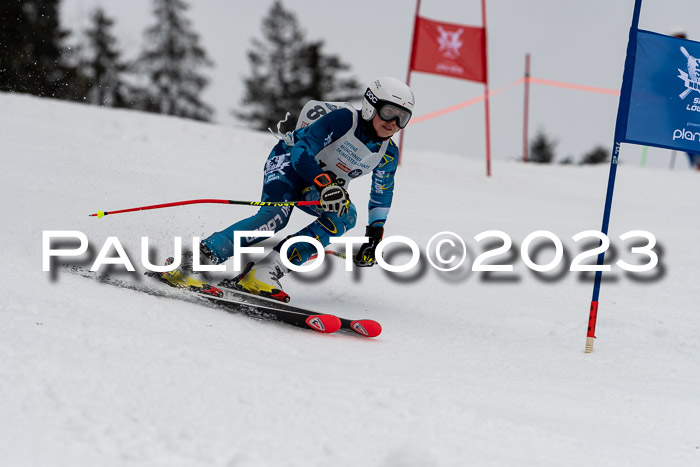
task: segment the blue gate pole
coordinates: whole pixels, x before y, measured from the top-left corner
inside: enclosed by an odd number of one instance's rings
[[[642,0],[635,0],[635,4],[629,38],[623,76],[620,99],[618,107],[614,139],[603,218],[601,232],[607,236],[609,225],[614,187],[621,143],[625,141],[626,135],[631,89],[635,63],[637,43],[637,33]],[[600,288],[602,279],[602,271],[596,271],[591,304],[589,314],[585,353],[591,353],[593,349],[598,308]],[[604,263],[604,252],[600,252],[597,259],[597,265],[601,267]]]

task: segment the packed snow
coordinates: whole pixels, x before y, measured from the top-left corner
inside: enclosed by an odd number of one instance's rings
[[[406,273],[390,273],[378,267],[346,272],[343,261],[329,256],[317,271],[290,275],[283,280],[294,304],[353,318],[374,318],[385,331],[374,340],[344,333],[326,335],[236,313],[108,286],[66,273],[55,259],[50,273],[42,271],[42,237],[44,231],[81,231],[91,242],[84,264],[88,267],[108,237],[118,237],[138,272],[112,271],[123,280],[144,282],[140,238],[149,236],[154,262],[171,254],[174,237],[205,236],[253,213],[255,208],[223,205],[197,205],[108,216],[98,220],[90,213],[197,198],[258,200],[264,161],[276,140],[269,134],[129,111],[112,110],[18,95],[0,94],[0,195],[2,199],[0,324],[0,463],[4,466],[376,466],[381,467],[534,465],[541,466],[700,466],[699,216],[700,172],[640,167],[624,158],[633,147],[622,147],[610,227],[612,271],[603,275],[595,352],[583,353],[593,283],[592,274],[568,271],[574,257],[598,244],[591,238],[574,243],[575,233],[600,229],[609,165],[588,166],[523,164],[495,156],[492,177],[486,178],[483,157],[405,150],[385,235],[412,238],[422,250],[419,266]],[[551,231],[565,245],[562,263],[550,273],[534,273],[519,253],[527,234],[541,230]],[[427,260],[427,241],[443,230],[459,235],[467,245],[467,261],[454,272],[438,272]],[[646,263],[630,249],[646,242],[620,240],[621,233],[646,230],[657,238],[658,266],[648,273],[625,273],[614,262]],[[474,257],[503,243],[495,237],[478,242],[473,237],[492,229],[506,233],[514,242],[509,251],[484,263],[514,265],[513,272],[472,272]],[[349,192],[361,215],[351,235],[363,236],[370,177],[353,182]],[[528,249],[536,264],[546,264],[555,256],[551,241],[541,239]],[[296,211],[288,228],[263,244],[267,248],[313,219]],[[411,258],[408,248],[387,249],[389,261],[399,265]]]

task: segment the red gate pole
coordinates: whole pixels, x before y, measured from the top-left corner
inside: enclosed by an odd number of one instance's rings
[[[421,0],[417,0],[416,5],[416,9],[414,17],[414,24],[411,43],[411,51],[409,59],[406,83],[410,88],[410,84],[413,56],[415,48],[416,34],[415,27],[416,29],[418,15],[419,15]],[[403,151],[403,142],[406,129],[405,127],[401,132],[399,139],[399,159],[398,163],[401,164]]]
[[[529,112],[529,95],[530,73],[530,53],[526,53],[525,62],[524,87],[524,103],[523,134],[523,162],[527,162],[529,157],[528,152],[528,134]]]
[[[485,112],[486,126],[485,124],[486,132],[486,150],[487,176],[491,176],[491,156],[490,133],[490,118],[489,99],[488,72],[488,58],[486,18],[486,7],[485,0],[481,0],[482,12],[482,23],[484,31],[484,44],[485,66]]]

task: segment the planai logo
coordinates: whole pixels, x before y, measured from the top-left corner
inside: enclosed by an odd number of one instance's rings
[[[675,129],[673,133],[673,140],[679,139],[691,141],[695,142],[696,141],[700,141],[700,132],[693,132],[689,130],[683,129]]]
[[[700,60],[689,54],[689,53],[682,45],[680,49],[687,59],[687,73],[679,68],[679,73],[678,78],[684,81],[686,89],[680,94],[679,98],[684,99],[693,91],[700,93]],[[674,140],[675,138],[675,131],[674,133]]]

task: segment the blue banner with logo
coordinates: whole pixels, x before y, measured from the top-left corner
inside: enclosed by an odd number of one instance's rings
[[[623,88],[628,87],[628,93],[623,92],[623,99],[628,96],[626,130],[622,141],[683,151],[700,154],[700,43],[647,31],[636,30],[636,48],[631,82],[623,83]]]

